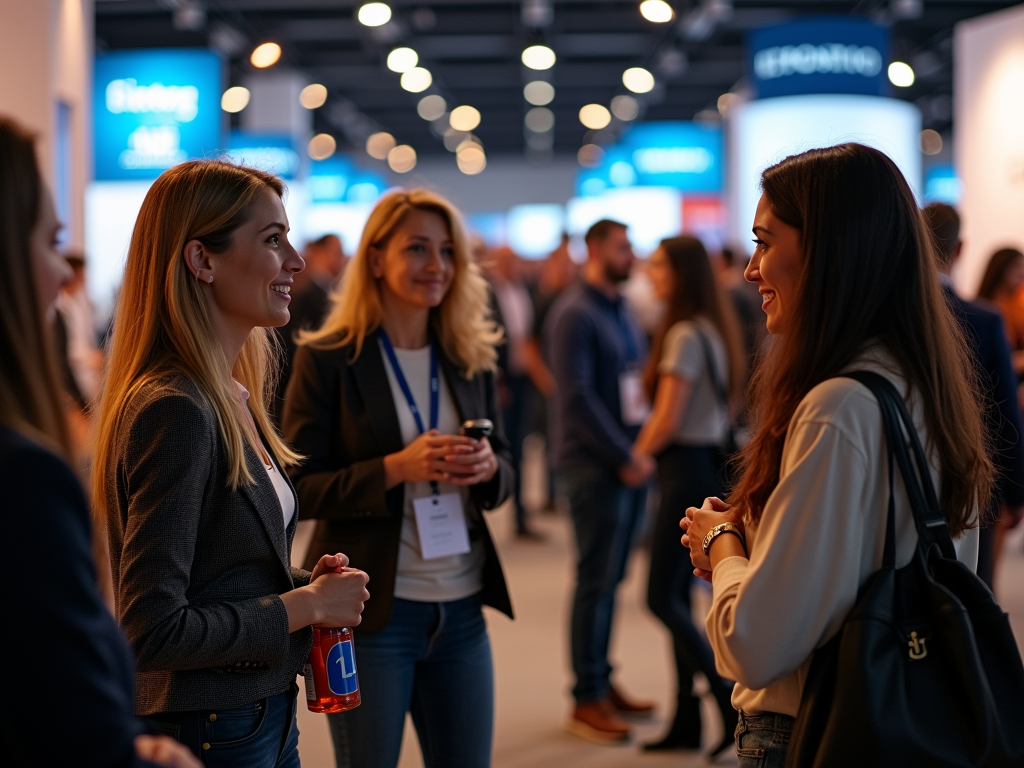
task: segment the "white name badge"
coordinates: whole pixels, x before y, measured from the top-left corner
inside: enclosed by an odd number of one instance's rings
[[[468,530],[460,495],[456,493],[450,493],[413,499],[414,511],[417,525],[421,554],[425,560],[466,553],[470,551]]]
[[[642,424],[650,412],[648,401],[642,383],[640,370],[630,370],[619,374],[619,385],[620,407],[623,423],[628,426],[637,426]]]

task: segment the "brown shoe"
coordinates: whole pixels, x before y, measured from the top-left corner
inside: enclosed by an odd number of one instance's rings
[[[619,717],[611,703],[606,698],[598,701],[577,704],[567,726],[570,732],[594,743],[601,744],[614,744],[629,741],[631,734],[631,727]]]
[[[608,700],[612,706],[620,715],[632,717],[646,717],[653,714],[655,707],[654,702],[645,700],[631,700],[625,697],[623,693],[613,685],[610,685],[608,697]]]

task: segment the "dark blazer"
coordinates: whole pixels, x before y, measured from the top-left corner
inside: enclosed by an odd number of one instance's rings
[[[998,472],[996,491],[997,500],[1016,506],[1024,504],[1024,429],[1017,396],[1017,380],[1012,367],[1010,352],[1001,315],[979,302],[967,301],[961,298],[948,286],[943,287],[952,312],[966,332],[987,396],[987,420],[993,443],[994,459]]]
[[[286,397],[283,424],[284,437],[306,460],[291,472],[305,518],[319,519],[306,562],[313,563],[323,554],[346,553],[354,566],[369,573],[371,581],[371,597],[365,606],[360,631],[380,631],[390,619],[404,506],[404,483],[385,492],[384,456],[404,449],[400,426],[376,333],[367,335],[360,356],[352,362],[353,345],[327,350],[302,346],[297,352]],[[466,380],[439,347],[439,363],[461,419],[489,418],[496,426],[490,440],[500,468],[491,481],[470,488],[472,503],[467,511],[479,524],[485,550],[483,602],[512,617],[512,607],[501,565],[481,510],[494,509],[510,495],[515,475],[498,408],[493,374],[485,373]]]
[[[0,484],[4,489],[3,562],[10,572],[27,577],[6,593],[8,619],[25,635],[3,667],[3,687],[9,702],[0,721],[0,765],[13,766],[77,765],[87,768],[153,765],[135,758],[133,739],[143,731],[133,714],[133,664],[129,648],[100,597],[91,547],[90,515],[80,484],[65,462],[9,428],[0,425]],[[71,716],[54,718],[42,712],[73,702]]]
[[[310,627],[289,634],[287,612],[279,595],[308,583],[310,573],[290,568],[290,551],[298,514],[285,529],[277,495],[258,454],[246,444],[245,459],[255,482],[232,491],[227,485],[228,465],[213,406],[190,379],[178,377],[140,391],[125,410],[111,450],[106,493],[113,579],[118,618],[134,649],[139,672],[136,709],[139,714],[236,707],[289,690],[313,643]]]

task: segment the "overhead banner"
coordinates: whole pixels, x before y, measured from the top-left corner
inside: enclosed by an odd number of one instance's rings
[[[578,194],[582,196],[599,195],[610,189],[637,186],[667,187],[686,193],[719,193],[723,186],[723,141],[720,127],[687,122],[664,121],[641,124],[632,127],[618,143],[606,148],[602,162],[598,167],[582,170],[578,177]]]
[[[856,94],[882,96],[888,95],[886,72],[889,61],[889,33],[886,28],[864,20],[840,17],[806,19],[751,31],[748,40],[748,75],[758,98],[810,94]]]
[[[98,181],[154,179],[166,169],[188,159],[214,155],[221,144],[222,118],[220,104],[222,63],[217,55],[205,49],[150,49],[104,53],[96,56],[94,74],[94,117],[95,177]]]

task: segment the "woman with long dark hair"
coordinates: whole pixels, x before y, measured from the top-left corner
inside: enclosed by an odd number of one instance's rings
[[[774,343],[752,381],[753,438],[742,453],[742,474],[727,503],[710,497],[681,522],[697,573],[710,579],[715,593],[706,626],[720,673],[737,680],[732,700],[740,714],[736,735],[741,767],[782,767],[813,651],[837,633],[865,581],[882,566],[890,485],[884,428],[878,402],[866,386],[842,375],[848,371],[873,371],[887,378],[902,394],[925,446],[958,558],[973,569],[977,558],[978,504],[988,499],[994,471],[986,450],[982,401],[963,336],[942,295],[932,247],[911,189],[893,162],[881,152],[858,144],[845,144],[792,156],[762,173],[762,194],[752,226],[757,246],[745,276],[758,286]],[[899,482],[895,496],[896,567],[906,566],[916,549],[917,536],[909,501]]]
[[[665,317],[656,335],[643,380],[654,406],[634,445],[634,454],[657,457],[660,504],[653,531],[647,605],[671,632],[678,683],[676,713],[668,733],[659,741],[645,745],[645,750],[698,749],[701,744],[701,700],[692,693],[695,672],[706,675],[725,724],[724,738],[712,749],[713,757],[732,744],[737,715],[730,702],[731,688],[717,673],[710,647],[692,623],[690,593],[693,577],[689,563],[678,555],[678,511],[704,497],[725,495],[719,464],[730,430],[730,402],[738,399],[742,391],[744,353],[732,307],[717,286],[705,247],[698,239],[687,235],[664,240],[648,260],[647,271],[657,298],[665,304]]]
[[[160,766],[198,768],[199,763],[185,749],[165,736],[149,736],[133,715],[133,666],[130,651],[101,598],[91,548],[90,516],[84,493],[68,462],[73,455],[58,378],[54,346],[46,327],[52,322],[59,289],[71,279],[70,269],[56,247],[60,225],[52,199],[39,173],[33,137],[12,121],[0,116],[0,224],[6,234],[0,249],[0,276],[9,294],[0,305],[0,481],[5,489],[3,561],[12,573],[28,575],[27,581],[10,590],[7,605],[8,617],[27,634],[19,643],[30,649],[32,662],[11,658],[4,668],[3,685],[9,697],[31,695],[35,701],[59,702],[66,696],[74,701],[75,716],[58,720],[40,715],[37,706],[11,702],[0,725],[0,763],[6,766],[75,765],[88,768]]]

